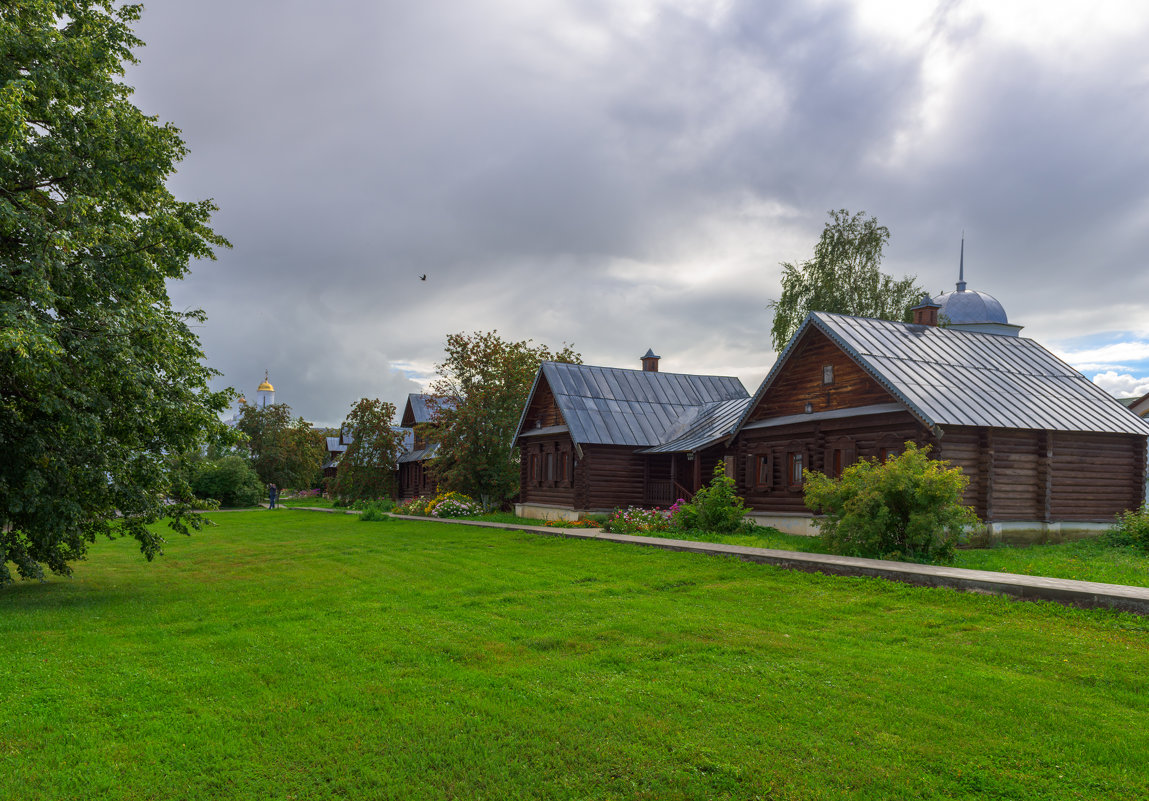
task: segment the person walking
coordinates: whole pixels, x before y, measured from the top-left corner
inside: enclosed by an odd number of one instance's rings
[[[278,487],[272,482],[269,486],[269,504],[268,506],[269,510],[274,509],[278,495]]]

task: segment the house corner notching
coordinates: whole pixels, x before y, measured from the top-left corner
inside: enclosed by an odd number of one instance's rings
[[[970,481],[965,500],[984,520],[997,526],[1058,530],[1061,524],[1103,522],[1144,502],[1148,424],[1034,341],[1027,338],[815,312],[810,314],[752,397],[737,379],[552,363],[542,364],[514,441],[522,448],[522,504],[557,517],[630,505],[667,506],[694,493],[722,463],[759,519],[790,530],[804,530],[809,517],[803,498],[803,469],[836,475],[856,459],[886,459],[912,441],[962,469]]]

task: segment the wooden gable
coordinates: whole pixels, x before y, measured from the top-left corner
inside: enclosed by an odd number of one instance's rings
[[[544,375],[541,375],[537,387],[524,416],[521,433],[528,433],[531,429],[562,425],[566,424],[549,383]]]
[[[828,337],[814,326],[810,326],[789,356],[770,386],[747,418],[747,422],[805,413],[807,401],[812,405],[812,413],[896,402],[896,398],[876,381]]]

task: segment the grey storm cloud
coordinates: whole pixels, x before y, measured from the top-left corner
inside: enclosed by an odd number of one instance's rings
[[[179,197],[217,200],[216,228],[235,244],[171,289],[176,304],[205,308],[210,320],[198,333],[222,383],[250,392],[268,368],[280,399],[314,422],[337,423],[362,395],[400,402],[439,357],[448,332],[496,328],[509,337],[574,343],[588,361],[627,367],[652,346],[671,370],[736,372],[752,388],[770,365],[768,300],[778,293],[779,262],[808,257],[829,208],[866,209],[891,228],[887,270],[915,274],[933,291],[953,286],[960,232],[965,227],[970,284],[995,294],[1034,337],[1059,334],[1058,318],[1070,296],[1085,320],[1118,293],[1127,300],[1146,289],[1146,74],[1134,35],[1069,60],[990,37],[960,3],[940,3],[926,36],[906,42],[874,35],[846,3],[472,2],[200,2],[149,5],[138,30],[147,45],[128,77],[142,108],[180,126],[192,151],[171,183]],[[958,61],[959,77],[937,90],[928,69],[940,47]],[[1133,300],[1124,327],[1149,331],[1149,305]]]

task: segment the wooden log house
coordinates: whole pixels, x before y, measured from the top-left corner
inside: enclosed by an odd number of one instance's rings
[[[517,513],[523,516],[576,520],[580,511],[613,509],[632,505],[669,506],[677,497],[690,497],[727,453],[720,440],[728,435],[750,399],[738,378],[659,373],[657,356],[648,350],[640,370],[545,362],[541,365],[519,423],[514,442],[521,448],[521,490]]]
[[[937,327],[940,303],[927,298],[910,324],[816,312],[809,315],[752,398],[747,398],[736,379],[548,363],[541,367],[515,437],[522,450],[522,516],[576,518],[579,512],[635,505],[667,506],[679,497],[689,498],[722,461],[759,522],[797,533],[813,533],[812,516],[803,501],[803,469],[837,475],[856,459],[884,459],[901,451],[908,440],[932,448],[933,455],[961,468],[970,481],[965,498],[994,534],[1029,539],[1100,528],[1121,511],[1142,505],[1146,488],[1146,449],[1149,425],[1078,372],[1001,319],[979,327]],[[970,303],[960,282],[956,300]]]
[[[435,495],[438,485],[429,467],[429,461],[434,455],[438,444],[426,442],[424,426],[434,425],[434,412],[428,404],[431,396],[412,392],[407,398],[400,425],[405,430],[404,451],[398,458],[396,487],[400,501],[408,501],[420,497]]]
[[[909,324],[816,312],[809,315],[757,392],[731,436],[730,447],[736,457],[739,488],[760,522],[796,532],[809,532],[811,516],[802,501],[803,468],[835,475],[858,458],[884,459],[900,451],[907,440],[931,447],[935,456],[961,468],[970,481],[964,500],[998,533],[1015,531],[1021,539],[1109,522],[1120,511],[1140,506],[1145,496],[1147,423],[1034,341],[1023,337],[936,327],[938,304],[928,300],[915,310],[916,322]]]

